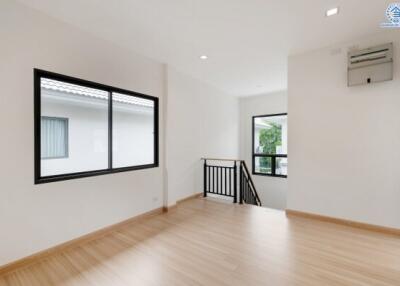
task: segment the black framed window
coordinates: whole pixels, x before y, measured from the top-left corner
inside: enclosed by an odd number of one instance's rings
[[[287,153],[287,113],[253,116],[252,121],[252,165],[253,175],[260,175],[280,177],[287,177],[287,166],[288,162]]]
[[[158,167],[158,98],[80,79],[41,70],[34,69],[35,125],[35,184],[44,183],[146,168]]]
[[[68,158],[68,118],[51,117],[43,116],[41,118],[41,142],[42,140],[41,149],[41,159],[53,159]]]

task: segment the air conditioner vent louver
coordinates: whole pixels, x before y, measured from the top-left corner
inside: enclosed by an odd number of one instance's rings
[[[348,86],[367,84],[375,82],[379,82],[393,79],[393,43],[383,45],[363,50],[351,52],[348,53]]]
[[[372,52],[354,56],[350,57],[352,58],[350,59],[352,64],[364,62],[373,61],[380,59],[383,59],[387,57],[387,52],[389,51],[388,49],[384,49],[376,52]]]

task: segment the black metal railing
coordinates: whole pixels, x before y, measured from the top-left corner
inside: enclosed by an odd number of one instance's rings
[[[259,197],[249,171],[245,162],[246,161],[241,161],[240,164],[241,164],[240,171],[240,202],[242,202],[259,206],[261,206],[261,201]]]
[[[204,197],[210,194],[229,197],[233,198],[233,203],[243,203],[261,206],[261,202],[245,162],[241,160],[211,159],[203,158],[204,162],[204,183]],[[211,161],[214,162],[218,162],[218,164],[207,164]]]
[[[208,193],[224,196],[232,197],[235,204],[237,201],[237,167],[236,160],[232,166],[207,165],[207,160],[204,160],[204,196],[207,196],[207,192]]]

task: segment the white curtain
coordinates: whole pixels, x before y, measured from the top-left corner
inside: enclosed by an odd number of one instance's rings
[[[44,159],[59,158],[63,158],[68,157],[68,119],[64,118],[42,117],[41,120],[41,158]]]

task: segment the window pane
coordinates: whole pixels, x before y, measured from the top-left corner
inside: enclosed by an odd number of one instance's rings
[[[254,166],[256,174],[257,173],[272,174],[272,158],[270,157],[255,157],[255,166]]]
[[[46,150],[46,148],[61,148],[62,143],[55,143],[65,140],[64,135],[61,131],[60,127],[48,127],[44,126],[46,130],[41,130],[41,176],[45,176],[75,173],[79,172],[103,170],[108,168],[108,92],[101,90],[84,87],[82,86],[44,78],[41,78],[41,116],[52,118],[68,118],[68,156],[50,160],[42,159],[51,152],[61,152],[61,150],[55,151]]]
[[[288,162],[287,158],[276,158],[276,175],[287,175],[287,162]]]
[[[41,158],[44,159],[63,158],[68,157],[68,119],[64,118],[41,117],[41,136],[42,140],[41,149]]]
[[[254,118],[254,152],[257,154],[287,154],[287,118],[286,114],[281,116],[258,117]]]
[[[113,168],[137,166],[150,164],[154,164],[154,101],[128,95],[113,92]]]

